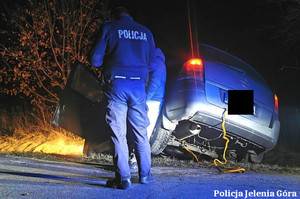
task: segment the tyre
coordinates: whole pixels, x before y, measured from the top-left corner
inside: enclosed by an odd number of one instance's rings
[[[150,138],[151,153],[155,155],[157,155],[161,153],[167,146],[167,145],[172,133],[172,131],[164,129],[162,125],[162,119],[161,115],[160,115],[157,121],[156,125]]]

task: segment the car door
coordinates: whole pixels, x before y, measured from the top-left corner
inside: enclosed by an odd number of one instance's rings
[[[60,99],[53,117],[52,123],[65,129],[91,142],[100,143],[107,141],[109,139],[107,131],[105,129],[106,127],[104,119],[104,109],[101,103],[103,96],[101,90],[101,84],[95,74],[91,71],[84,65],[82,63],[76,62],[72,67],[66,86],[59,96],[59,100]]]

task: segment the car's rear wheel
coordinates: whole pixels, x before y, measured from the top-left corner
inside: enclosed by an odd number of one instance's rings
[[[155,155],[157,155],[159,154],[166,148],[172,133],[172,131],[168,130],[163,128],[162,123],[161,114],[158,119],[155,127],[152,134],[150,139],[151,153]]]

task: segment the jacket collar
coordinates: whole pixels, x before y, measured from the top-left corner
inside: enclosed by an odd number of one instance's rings
[[[131,20],[132,22],[133,18],[132,17],[128,15],[125,15],[123,16],[119,19],[117,20]]]

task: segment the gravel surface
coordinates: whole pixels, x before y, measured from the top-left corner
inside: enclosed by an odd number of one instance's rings
[[[187,166],[166,166],[154,164],[152,168],[152,172],[156,179],[155,183],[148,185],[144,185],[138,184],[138,174],[132,174],[133,188],[127,191],[107,188],[105,186],[106,181],[114,176],[112,164],[109,161],[110,156],[102,155],[102,160],[74,157],[44,155],[39,158],[34,154],[35,157],[17,157],[16,154],[0,154],[0,198],[18,199],[31,198],[29,199],[51,198],[55,199],[60,198],[64,199],[74,198],[78,199],[83,198],[156,198],[244,198],[300,198],[300,174],[257,172],[249,170],[241,174],[234,173],[228,174],[222,174],[216,169],[208,165],[197,165],[197,167]],[[283,197],[283,194],[290,194],[289,197]],[[267,197],[262,197],[261,193],[269,196]],[[169,163],[175,160],[170,159]]]

